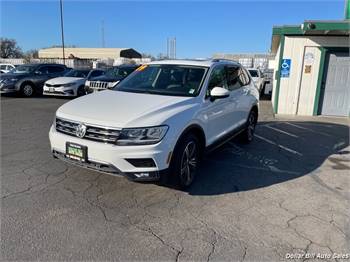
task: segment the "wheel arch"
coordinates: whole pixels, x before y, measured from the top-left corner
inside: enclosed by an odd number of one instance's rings
[[[185,128],[177,140],[175,144],[174,151],[175,149],[183,138],[187,135],[191,133],[192,133],[198,137],[200,143],[201,151],[203,153],[206,146],[206,138],[205,133],[203,129],[200,125],[196,124],[191,124]]]
[[[254,105],[253,105],[250,111],[250,112],[254,111],[256,114],[256,123],[258,120],[259,112],[258,105],[256,104]]]
[[[36,86],[33,81],[32,81],[28,79],[23,79],[25,80],[20,81],[18,84],[20,91],[24,86],[26,84],[30,84],[33,88],[35,92]]]

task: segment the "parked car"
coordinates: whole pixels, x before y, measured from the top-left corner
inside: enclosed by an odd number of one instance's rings
[[[124,175],[132,180],[160,180],[164,183],[175,182],[182,187],[188,187],[193,182],[202,156],[206,152],[215,148],[239,133],[243,142],[252,142],[258,115],[258,92],[247,70],[236,62],[220,60],[199,61],[175,60],[153,62],[143,65],[137,69],[112,90],[94,93],[71,101],[63,105],[57,110],[54,122],[49,132],[52,153],[55,157],[80,166],[112,174]]]
[[[273,81],[273,69],[265,69],[263,73],[264,75],[264,83],[263,90],[261,92],[262,95],[271,95],[272,91]]]
[[[123,65],[119,66],[116,66],[109,69],[108,69],[104,75],[92,78],[91,79],[86,81],[85,85],[86,91],[87,93],[91,93],[95,91],[99,91],[107,89],[111,89],[123,79],[135,70],[138,66],[136,65]]]
[[[0,73],[8,73],[12,70],[15,69],[15,66],[11,64],[0,64]]]
[[[63,77],[59,77],[51,79],[46,81],[43,88],[43,95],[60,96],[81,96],[86,94],[85,87],[85,81],[95,77],[103,75],[106,71],[98,69],[94,70],[88,70],[90,69],[85,70],[73,69],[65,74]]]
[[[259,91],[260,92],[261,92],[264,86],[264,81],[265,81],[263,73],[258,69],[252,68],[248,68],[248,70],[255,84]]]
[[[52,78],[64,75],[68,70],[66,66],[59,64],[26,64],[18,66],[13,72],[1,75],[0,80],[0,93],[9,93],[18,92],[27,97],[33,96],[35,94],[42,94],[44,82]]]

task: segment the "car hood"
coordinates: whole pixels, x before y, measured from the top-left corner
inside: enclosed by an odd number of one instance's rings
[[[121,77],[114,77],[103,75],[101,76],[100,76],[89,79],[89,81],[98,81],[109,82],[113,82],[121,80],[124,77],[119,76]]]
[[[56,84],[54,85],[61,84],[65,84],[79,81],[83,81],[84,79],[85,78],[73,77],[59,77],[51,79],[45,82],[52,85]]]
[[[131,93],[119,91],[106,90],[87,95],[71,101],[61,106],[57,111],[56,116],[59,117],[84,123],[120,128],[129,127],[160,125],[170,117],[175,114],[188,108],[193,106],[194,97],[186,97],[166,96],[150,94]]]

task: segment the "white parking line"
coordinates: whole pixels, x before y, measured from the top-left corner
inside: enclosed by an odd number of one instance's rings
[[[292,137],[297,138],[299,137],[293,134],[277,128],[273,127],[269,125],[265,125],[264,127],[266,127],[276,131]]]
[[[331,135],[329,134],[317,131],[314,130],[309,128],[304,127],[294,124],[293,124],[289,122],[282,122],[285,124],[301,129],[306,130],[310,132],[317,133],[315,134],[320,134],[326,136],[330,136],[331,138]]]
[[[254,136],[270,144],[274,145],[291,153],[295,154],[299,156],[303,156],[304,155],[296,151],[282,145],[276,143],[268,139],[255,134]]]

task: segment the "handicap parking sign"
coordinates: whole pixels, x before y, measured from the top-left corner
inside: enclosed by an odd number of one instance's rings
[[[290,73],[291,63],[291,59],[283,59],[282,62],[280,72],[281,70],[280,76],[283,77],[289,77]]]

